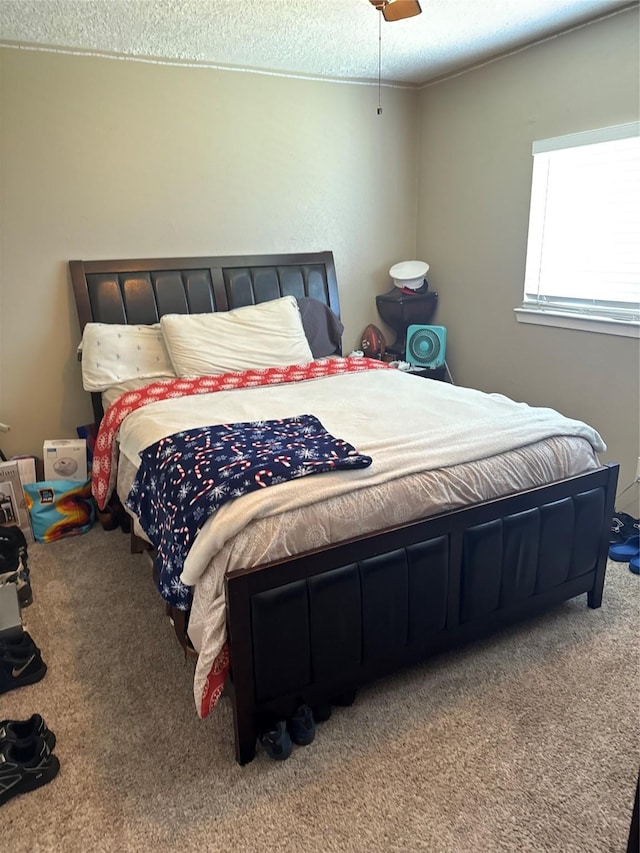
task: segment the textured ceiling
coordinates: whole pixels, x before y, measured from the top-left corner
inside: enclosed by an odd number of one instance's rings
[[[378,30],[380,14],[367,0],[0,0],[0,40],[6,44],[32,45],[97,52],[338,79],[378,80]],[[419,84],[460,70],[626,7],[637,5],[626,0],[420,0],[423,14],[400,22],[381,22],[382,80]]]

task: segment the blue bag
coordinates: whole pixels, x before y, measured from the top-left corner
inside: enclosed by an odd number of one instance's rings
[[[27,506],[29,510],[35,541],[45,543],[55,541],[65,537],[84,534],[90,530],[94,523],[96,514],[95,502],[91,494],[90,480],[83,482],[64,480],[48,480],[24,485]]]

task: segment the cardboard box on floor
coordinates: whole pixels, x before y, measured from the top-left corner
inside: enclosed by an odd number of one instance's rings
[[[12,456],[9,461],[13,461],[17,462],[20,477],[23,487],[27,484],[36,482],[37,476],[36,465],[37,461],[35,456],[25,455],[19,456]]]
[[[21,480],[18,461],[12,460],[0,463],[0,525],[17,525],[22,531],[28,544],[33,543],[34,538]]]
[[[86,439],[60,439],[45,441],[43,447],[44,469],[44,480],[68,480],[82,482],[87,481],[87,456]]]

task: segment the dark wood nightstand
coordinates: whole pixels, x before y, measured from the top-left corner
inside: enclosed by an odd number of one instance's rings
[[[411,370],[406,372],[411,375],[442,381],[448,381],[447,372],[445,365],[434,368],[425,368],[415,367]]]

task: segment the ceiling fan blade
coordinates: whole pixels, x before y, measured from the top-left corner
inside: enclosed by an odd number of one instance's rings
[[[412,17],[421,13],[421,8],[418,0],[389,0],[381,7],[382,15],[386,21],[396,21]]]

